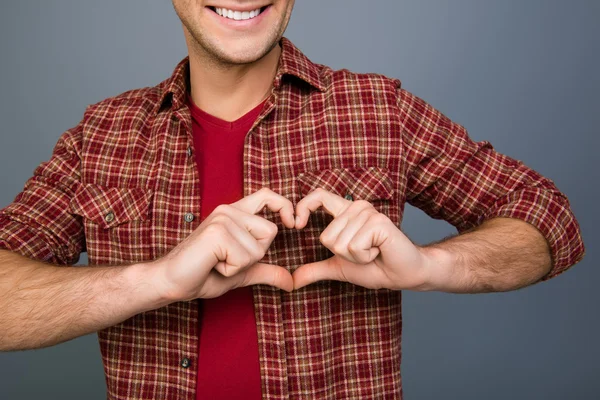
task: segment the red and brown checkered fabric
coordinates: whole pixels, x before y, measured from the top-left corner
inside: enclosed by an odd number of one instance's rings
[[[400,226],[405,202],[417,206],[434,218],[445,219],[462,232],[494,217],[519,218],[537,227],[547,238],[555,265],[548,278],[559,274],[582,258],[584,251],[580,230],[566,199],[549,180],[515,160],[495,152],[489,142],[474,143],[463,128],[400,87],[399,81],[376,75],[336,71],[310,62],[289,41],[282,39],[283,51],[272,94],[245,141],[245,195],[266,186],[296,202],[317,186],[338,194],[368,200]],[[188,81],[188,60],[180,62],[171,78],[155,87],[131,91],[89,107],[81,123],[61,136],[51,160],[41,165],[12,204],[0,212],[0,245],[35,259],[66,265],[74,263],[85,250],[92,265],[115,265],[153,260],[170,251],[197,227],[199,219],[186,218],[186,214],[200,215],[197,171],[194,164],[191,119],[185,100]],[[401,292],[368,290],[345,283],[321,282],[290,294],[259,285],[254,290],[264,399],[397,399],[401,397]],[[196,302],[185,302],[142,314],[99,333],[110,399],[194,399],[196,383],[198,308]],[[321,211],[313,214],[306,229],[299,231],[285,229],[277,217],[266,210],[263,215],[279,224],[280,231],[264,260],[293,270],[302,264],[322,259],[330,255],[317,238],[331,219]],[[191,369],[180,366],[183,358],[191,360]]]

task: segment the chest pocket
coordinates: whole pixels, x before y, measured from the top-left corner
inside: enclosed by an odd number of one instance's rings
[[[395,194],[393,182],[389,170],[377,167],[358,167],[349,169],[328,169],[306,172],[298,175],[296,179],[301,197],[305,196],[317,188],[321,188],[337,195],[354,201],[361,200],[367,201],[372,204],[377,211],[386,215],[397,224],[399,217],[399,209],[398,200]],[[301,246],[305,251],[301,252],[305,258],[303,262],[312,262],[324,259],[332,255],[319,241],[319,235],[334,219],[321,208],[311,214],[307,227],[299,233]]]
[[[388,201],[393,199],[394,190],[388,169],[376,167],[360,167],[349,169],[328,169],[315,171],[311,171],[300,174],[297,178],[301,193],[303,197],[317,188],[321,188],[338,195],[342,197],[347,197],[353,200],[364,200],[373,203],[380,201]]]
[[[152,198],[152,191],[142,188],[103,187],[98,185],[85,185],[78,189],[70,203],[70,208],[72,213],[83,217],[85,229],[86,245],[90,264],[114,264],[147,260],[151,258],[150,206]]]

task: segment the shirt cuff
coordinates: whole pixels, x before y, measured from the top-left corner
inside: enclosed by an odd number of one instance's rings
[[[514,218],[522,220],[536,227],[546,239],[550,249],[552,260],[552,270],[540,280],[545,281],[560,274],[581,260],[585,254],[585,250],[579,225],[571,210],[567,198],[548,189],[529,187],[509,193],[498,200],[490,212],[486,213],[483,220],[493,219],[499,217]]]
[[[0,215],[0,249],[8,250],[29,258],[45,262],[56,262],[56,258],[54,253],[45,241],[40,234],[26,225],[12,220],[4,215]]]

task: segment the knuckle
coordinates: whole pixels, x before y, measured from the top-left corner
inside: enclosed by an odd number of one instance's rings
[[[353,205],[357,208],[363,209],[372,208],[372,204],[369,202],[365,200],[357,200],[353,202]]]
[[[348,245],[348,252],[356,259],[360,261],[364,261],[364,257],[362,255],[364,254],[359,247],[355,244],[352,243]]]
[[[213,215],[213,216],[211,219],[211,226],[214,225],[221,225],[226,222],[227,219],[225,215],[217,213]]]
[[[361,213],[365,213],[369,215],[370,217],[375,216],[379,214],[380,214],[380,212],[376,210],[372,205],[371,207],[362,211],[361,212]]]
[[[218,206],[213,210],[213,214],[217,215],[221,215],[228,214],[229,210],[230,212],[231,205],[226,204],[222,204]]]
[[[344,244],[339,243],[335,243],[332,249],[335,254],[341,254],[345,252],[347,248]]]
[[[235,271],[238,269],[234,266],[230,265],[225,268],[225,266],[222,271],[221,270],[222,275],[229,278],[230,277],[234,275],[235,275]]]
[[[375,223],[380,224],[384,224],[390,221],[388,217],[385,215],[381,213],[376,213],[378,214],[374,215],[371,217]]]
[[[347,247],[348,251],[352,254],[356,254],[359,250],[358,246],[354,242],[350,242]]]
[[[278,232],[278,228],[276,224],[270,221],[266,221],[268,222],[267,226],[268,234],[270,238],[274,238],[277,234]]]
[[[207,226],[204,232],[211,237],[224,238],[228,236],[228,231],[226,227],[219,221],[214,221],[209,225]]]
[[[282,271],[279,269],[275,269],[273,272],[271,286],[276,286],[278,282],[280,282],[282,278]]]
[[[325,232],[323,232],[319,237],[319,241],[324,245],[327,247],[328,247],[332,244],[328,234]]]
[[[241,269],[245,269],[248,265],[250,265],[252,261],[252,257],[248,254],[244,254],[237,257],[234,262],[231,263],[229,269],[228,267],[228,272],[227,276],[230,277],[238,273]]]

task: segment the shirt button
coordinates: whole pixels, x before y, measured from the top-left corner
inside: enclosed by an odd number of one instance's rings
[[[191,364],[191,360],[188,358],[183,358],[180,363],[181,367],[185,369],[189,368]]]
[[[194,221],[195,217],[195,215],[191,213],[186,213],[184,217],[185,222],[190,223]]]
[[[188,157],[191,157],[193,153],[191,145],[189,148],[188,146],[186,153]]]
[[[348,193],[344,196],[344,200],[345,199],[349,201],[353,201],[353,196],[349,193]]]
[[[109,223],[113,221],[114,221],[115,217],[114,213],[112,212],[110,212],[105,215],[105,222]]]

